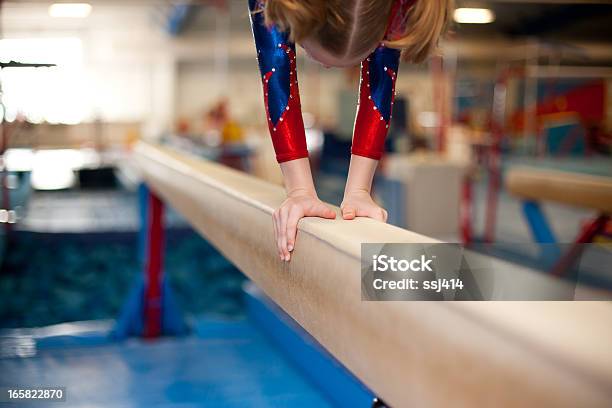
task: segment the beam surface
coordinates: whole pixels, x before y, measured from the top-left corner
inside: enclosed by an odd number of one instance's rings
[[[605,213],[612,213],[612,177],[607,177],[528,167],[517,167],[509,170],[506,179],[506,185],[509,192],[518,197],[535,201],[549,201],[596,210]]]
[[[603,407],[612,405],[612,304],[605,302],[361,302],[360,243],[365,242],[431,243],[433,239],[368,219],[350,221],[307,218],[300,221],[296,247],[290,263],[279,261],[273,239],[272,211],[284,200],[284,189],[239,172],[174,150],[140,142],[135,148],[134,158],[147,184],[179,212],[203,235],[350,370],[385,401],[395,407],[412,406],[508,406]]]

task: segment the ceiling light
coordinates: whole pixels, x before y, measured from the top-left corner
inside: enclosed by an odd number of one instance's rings
[[[89,3],[54,3],[49,8],[49,14],[51,17],[62,18],[83,18],[87,17],[91,13],[92,7]]]
[[[484,8],[457,8],[454,12],[454,18],[455,22],[459,23],[468,24],[485,24],[493,22],[495,19],[495,15],[492,10]]]

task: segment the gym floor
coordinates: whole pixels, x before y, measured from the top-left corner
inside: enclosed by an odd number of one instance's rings
[[[0,355],[0,386],[13,386],[17,384],[61,384],[67,388],[66,407],[147,406],[172,406],[197,407],[201,406],[254,407],[326,407],[331,405],[280,353],[249,320],[243,318],[234,320],[207,318],[200,318],[194,322],[192,336],[161,339],[155,342],[137,339],[119,343],[108,340],[112,322],[78,323],[61,325],[44,329],[5,331],[0,338],[3,351],[14,350],[15,355]],[[10,358],[17,356],[30,358]]]

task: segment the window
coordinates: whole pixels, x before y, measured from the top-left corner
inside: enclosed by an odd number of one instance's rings
[[[2,100],[5,106],[7,121],[13,121],[19,113],[24,115],[28,121],[35,123],[45,121],[52,123],[77,124],[92,113],[88,102],[83,63],[83,49],[81,40],[77,38],[46,38],[42,39],[0,39],[0,60],[5,63],[11,60],[27,63],[55,63],[58,67],[46,68],[4,68],[0,73],[2,89]]]

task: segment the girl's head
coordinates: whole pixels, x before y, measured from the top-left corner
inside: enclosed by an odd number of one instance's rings
[[[383,41],[394,0],[267,0],[265,10],[266,21],[271,24],[276,24],[282,29],[290,30],[292,39],[299,44],[316,60],[327,66],[355,66],[366,57]],[[446,28],[451,12],[453,0],[416,0],[405,16],[406,26],[405,32],[392,41],[384,42],[389,47],[403,49],[403,59],[412,62],[421,62],[436,49],[440,37]]]

